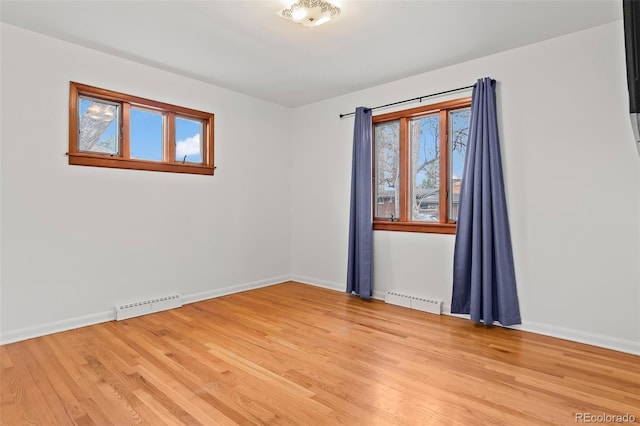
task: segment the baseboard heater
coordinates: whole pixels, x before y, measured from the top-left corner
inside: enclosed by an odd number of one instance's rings
[[[181,296],[177,294],[167,296],[120,305],[116,305],[116,314],[115,316],[118,321],[140,316],[153,313],[180,307],[182,306]]]
[[[413,296],[395,292],[386,292],[385,297],[385,303],[391,304],[440,315],[442,312],[442,301],[437,299],[431,299]]]

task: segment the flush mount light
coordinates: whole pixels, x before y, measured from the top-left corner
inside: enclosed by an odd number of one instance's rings
[[[316,27],[338,16],[341,12],[340,8],[324,0],[298,0],[290,6],[276,13],[281,17],[292,20],[294,22],[299,23],[307,27]]]

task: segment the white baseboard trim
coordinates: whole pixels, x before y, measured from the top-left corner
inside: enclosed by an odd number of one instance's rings
[[[0,336],[0,345],[12,343],[51,334],[89,326],[110,321],[115,319],[115,309],[109,311],[58,321],[46,324],[23,328],[2,333]]]
[[[322,280],[315,279],[310,277],[296,275],[292,275],[290,278],[291,281],[302,283],[333,290],[341,292],[345,292],[347,287],[343,284]]]
[[[540,323],[524,321],[521,326],[511,327],[524,331],[614,350],[640,356],[640,342],[618,338]],[[0,345],[7,344],[55,333],[115,320],[115,310],[110,310],[93,314],[15,330],[11,330],[0,334]],[[183,304],[187,304],[282,283],[288,281],[293,281],[341,292],[345,292],[345,284],[296,275],[281,276],[263,280],[229,286],[209,291],[182,296]],[[451,314],[451,306],[443,303],[443,314],[468,319],[468,315]],[[384,300],[384,292],[374,290],[373,299]]]
[[[603,335],[572,329],[529,321],[525,321],[520,325],[506,327],[514,329],[561,339],[604,348],[636,355],[640,355],[640,342],[635,342],[631,340],[621,339]],[[470,319],[469,315],[461,314],[451,314],[451,304],[443,305],[443,313],[448,315],[466,319]]]
[[[346,283],[338,283],[322,280],[315,279],[310,277],[295,275],[290,276],[290,281],[294,281],[315,286],[342,292],[346,292]],[[385,297],[384,292],[374,290],[371,298],[379,300],[384,300]]]
[[[290,280],[289,275],[266,279],[242,284],[234,285],[222,288],[190,295],[184,296],[182,298],[184,304],[187,304],[215,298],[228,295],[256,289],[282,283]]]
[[[640,342],[612,337],[593,333],[533,322],[524,321],[519,329],[529,332],[581,343],[636,355],[640,355]]]
[[[46,324],[7,331],[0,334],[0,345],[12,343],[55,333],[115,320],[115,309],[108,311],[54,322]],[[285,282],[291,280],[288,275],[263,280],[230,286],[214,290],[183,296],[182,299],[183,304],[187,304],[222,296],[268,286]]]
[[[635,355],[640,355],[640,342],[636,342],[631,340],[621,339],[598,334],[585,332],[578,330],[549,325],[533,322],[523,321],[523,324],[517,326],[509,327],[515,329],[523,331],[571,341],[623,352]],[[302,276],[292,276],[291,280],[311,285],[344,292],[345,290],[344,285]],[[451,304],[443,304],[443,314],[465,319],[469,319],[469,315],[451,314]],[[384,300],[384,292],[374,290],[373,295],[374,299]]]

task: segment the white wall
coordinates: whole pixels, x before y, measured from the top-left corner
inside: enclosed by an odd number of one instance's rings
[[[189,301],[287,280],[290,267],[290,113],[289,109],[14,27],[2,23],[1,68],[1,190],[2,211],[1,293],[1,340],[6,342],[113,318],[114,304],[180,292]],[[215,113],[215,137],[216,173],[214,177],[74,166],[67,165],[68,133],[68,101],[70,80],[196,109]]]
[[[471,84],[485,75],[497,79],[502,150],[519,294],[524,329],[618,349],[640,353],[640,166],[629,121],[624,62],[622,21],[573,34],[295,109],[292,116],[293,142],[293,205],[292,272],[294,279],[341,290],[345,289],[352,129],[353,118],[338,119],[338,114],[353,111],[356,106],[374,106]],[[389,290],[442,299],[448,304],[451,297],[453,236],[376,231],[374,237],[374,293],[379,297]]]

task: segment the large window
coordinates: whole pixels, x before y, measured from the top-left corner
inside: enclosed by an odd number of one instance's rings
[[[374,159],[374,229],[379,230],[444,233],[455,233],[463,165],[468,136],[471,98],[466,98],[380,115],[373,117]]]
[[[172,105],[72,82],[70,86],[69,151],[69,164],[91,166],[184,173],[214,175],[214,114]]]

